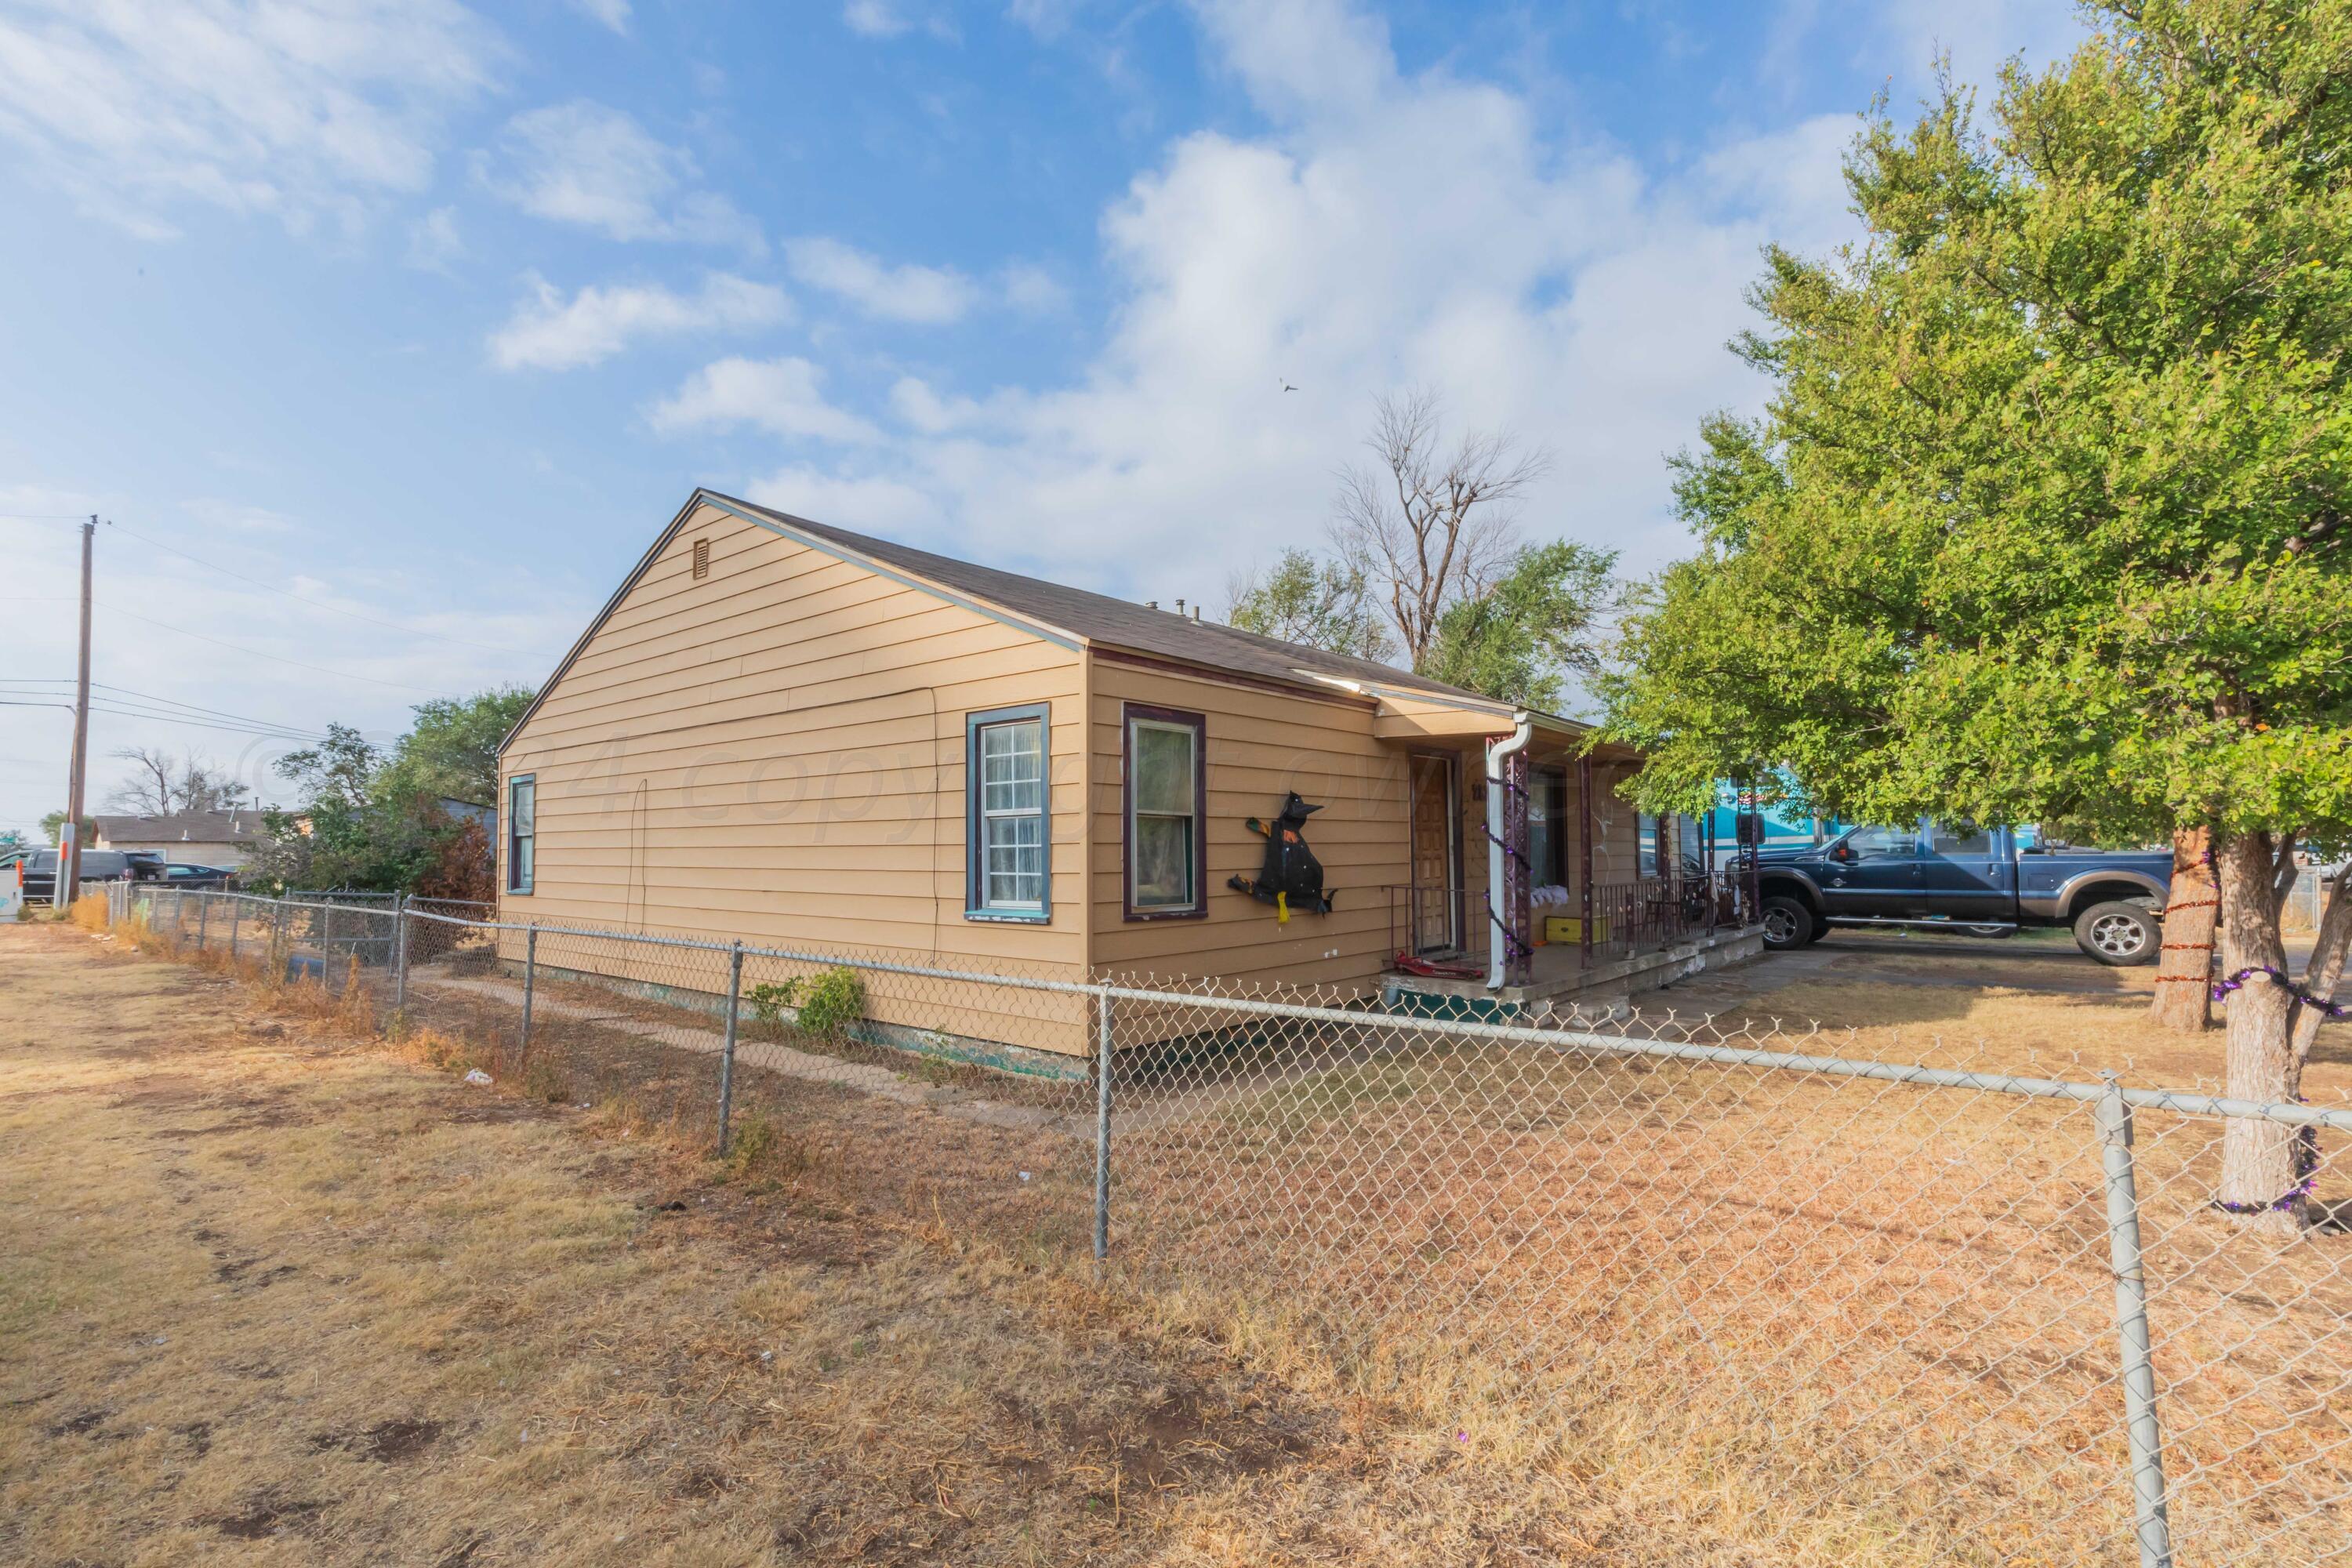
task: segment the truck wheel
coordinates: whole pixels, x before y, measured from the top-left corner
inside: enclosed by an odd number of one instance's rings
[[[2133,966],[2155,962],[2159,954],[2162,930],[2157,919],[2142,907],[2123,901],[2108,901],[2085,909],[2074,921],[2074,933],[2080,950],[2096,961],[2113,966]]]
[[[1815,919],[1811,932],[1805,940],[1807,945],[1816,944],[1822,941],[1830,933],[1832,927],[1827,919]]]
[[[1766,949],[1772,951],[1784,951],[1806,945],[1812,938],[1816,926],[1813,916],[1804,904],[1793,899],[1775,896],[1764,898],[1760,906]]]

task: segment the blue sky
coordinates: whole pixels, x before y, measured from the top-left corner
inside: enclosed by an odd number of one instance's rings
[[[1681,552],[1662,464],[1709,408],[1753,405],[1759,391],[1724,352],[1765,242],[1823,250],[1848,235],[1837,159],[1874,90],[1915,103],[1939,47],[1975,81],[2012,51],[2045,59],[2080,34],[2071,9],[2014,1],[1367,7],[1327,0],[1144,4],[541,0],[471,10],[448,0],[0,0],[0,697],[36,701],[72,674],[72,513],[100,513],[97,678],[115,693],[94,725],[94,799],[121,775],[120,746],[197,747],[268,792],[278,739],[134,715],[162,698],[302,733],[337,719],[388,738],[416,700],[541,678],[692,487],[706,482],[827,521],[1135,597],[1223,599],[1234,571],[1322,537],[1334,484],[1382,390],[1434,386],[1460,423],[1505,426],[1555,454],[1522,531],[1612,544],[1641,573]],[[0,705],[0,826],[27,826],[62,803],[66,713]]]

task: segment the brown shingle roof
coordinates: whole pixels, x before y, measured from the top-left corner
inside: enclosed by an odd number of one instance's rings
[[[100,815],[92,818],[100,841],[184,842],[194,844],[251,844],[264,836],[263,812],[248,807],[233,811],[186,813],[165,816]]]
[[[1470,691],[1374,661],[1335,654],[1083,590],[948,557],[706,491],[709,499],[1006,611],[1086,639],[1217,670],[1307,685],[1318,675],[1495,708],[1507,706]]]

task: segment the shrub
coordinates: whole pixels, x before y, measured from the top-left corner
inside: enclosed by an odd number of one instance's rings
[[[103,893],[90,893],[76,898],[69,906],[69,915],[74,924],[87,931],[102,932],[110,923],[109,898]]]
[[[744,994],[757,1021],[770,1026],[781,1024],[784,1011],[797,1005],[800,987],[798,980],[780,983],[764,983],[751,987]]]
[[[801,1029],[809,1034],[828,1037],[836,1037],[865,1016],[866,996],[863,982],[854,970],[837,965],[801,983],[798,1023]]]
[[[805,1173],[814,1165],[814,1152],[804,1139],[783,1130],[763,1111],[753,1110],[738,1118],[730,1132],[724,1169],[729,1179],[760,1176],[774,1181],[792,1181]]]

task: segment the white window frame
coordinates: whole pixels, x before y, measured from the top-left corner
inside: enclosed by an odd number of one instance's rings
[[[1036,704],[971,713],[967,718],[967,891],[965,915],[968,920],[1043,924],[1052,918],[1052,775],[1050,705]],[[1036,731],[1039,771],[1038,802],[1034,807],[991,807],[987,805],[982,758],[986,732],[1032,725]],[[1035,900],[1000,900],[991,894],[987,863],[989,822],[1027,818],[1037,821],[1039,895]]]

